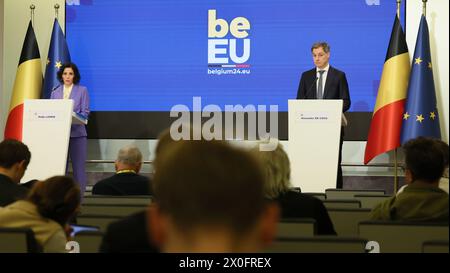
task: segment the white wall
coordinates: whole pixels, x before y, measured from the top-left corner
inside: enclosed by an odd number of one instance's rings
[[[3,41],[0,45],[3,56],[0,79],[2,83],[0,91],[1,98],[0,103],[0,125],[3,133],[5,118],[9,108],[9,102],[21,48],[29,18],[29,6],[32,2],[36,5],[35,30],[41,53],[41,59],[45,60],[47,55],[54,12],[53,6],[56,2],[63,8],[65,0],[3,0],[4,7],[1,12],[4,17],[0,25],[4,35]],[[449,52],[448,48],[449,42],[449,0],[432,0],[427,3],[427,16],[430,32],[431,50],[434,69],[434,75],[441,123],[442,137],[447,143],[449,139],[449,110],[448,99],[449,85],[448,80],[449,70]],[[88,159],[100,159],[113,160],[119,148],[126,144],[134,143],[143,150],[144,159],[152,159],[156,140],[107,140],[88,140],[89,150]],[[422,0],[408,0],[406,14],[406,30],[407,40],[411,57],[414,51],[415,42],[422,9]],[[345,142],[343,149],[343,163],[362,164],[364,155],[365,142]],[[381,175],[392,174],[392,170],[385,168],[349,167],[344,167],[344,175]],[[394,158],[393,153],[387,153],[376,158],[370,163],[392,163]],[[88,164],[88,170],[113,170],[113,166],[104,164]],[[59,18],[64,30],[64,9],[61,8]],[[287,143],[283,142],[286,149],[290,153]],[[143,171],[149,171],[148,165]]]
[[[445,0],[432,0],[427,2],[426,15],[428,25],[430,34],[430,44],[436,93],[440,118],[440,123],[442,139],[448,143],[449,139],[449,50],[449,1]],[[406,36],[411,58],[413,57],[415,44],[420,21],[422,13],[422,1],[416,0],[407,0]]]
[[[5,122],[5,118],[4,107],[5,96],[3,90],[4,90],[3,85],[4,79],[3,74],[3,62],[4,64],[3,56],[3,52],[4,30],[4,1],[0,0],[0,65],[0,78],[0,131],[3,135],[3,130]]]

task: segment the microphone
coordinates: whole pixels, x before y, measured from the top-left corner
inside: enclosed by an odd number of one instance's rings
[[[308,89],[306,93],[305,94],[305,98],[308,98],[308,95],[315,85],[317,81],[319,78],[320,77],[316,77],[316,78]]]

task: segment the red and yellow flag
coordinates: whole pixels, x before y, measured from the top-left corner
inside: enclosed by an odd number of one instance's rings
[[[21,141],[22,137],[23,111],[23,106],[25,99],[39,99],[42,85],[42,72],[40,56],[36,37],[30,20],[25,38],[15,79],[10,105],[9,112],[4,133],[5,139],[15,139]]]
[[[404,33],[401,27],[398,17],[396,15],[387,53],[380,82],[375,108],[373,114],[366,146],[364,160],[365,165],[378,155],[394,149],[400,146],[400,136],[408,83],[409,79],[410,68],[409,61],[410,63],[409,55]]]

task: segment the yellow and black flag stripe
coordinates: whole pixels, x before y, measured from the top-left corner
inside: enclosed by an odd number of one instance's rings
[[[364,162],[366,164],[378,155],[394,149],[400,146],[400,137],[401,129],[410,71],[410,63],[409,54],[404,34],[399,19],[395,15],[394,25],[392,31],[381,78],[375,107],[373,114],[365,151]]]
[[[42,85],[42,71],[39,50],[35,34],[30,20],[23,45],[15,80],[10,104],[9,113],[4,133],[5,139],[11,139],[22,140],[23,108],[23,106],[25,99],[39,99]]]

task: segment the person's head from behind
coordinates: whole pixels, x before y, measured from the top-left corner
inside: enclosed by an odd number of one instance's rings
[[[41,216],[57,221],[63,228],[79,209],[80,203],[80,190],[78,185],[72,178],[65,176],[55,176],[42,181],[37,182],[32,188],[27,198],[27,200],[35,204]]]
[[[264,169],[265,178],[265,182],[264,187],[265,196],[270,199],[275,199],[280,195],[290,190],[291,186],[290,175],[290,162],[288,156],[281,145],[282,144],[278,144],[277,148],[272,151],[260,151],[257,147],[252,150],[259,158]]]
[[[215,141],[181,141],[174,144],[173,148],[165,154],[164,160],[160,164],[154,178],[155,202],[149,209],[152,225],[150,232],[154,241],[164,252],[252,252],[260,250],[273,239],[278,217],[278,207],[265,201],[263,193],[263,174],[258,161],[250,153],[234,148],[223,142]]]
[[[66,63],[62,65],[57,73],[57,79],[63,84],[67,86],[69,86],[72,84],[78,84],[81,78],[78,67],[73,63]]]
[[[403,147],[405,158],[405,176],[408,183],[419,181],[431,184],[437,184],[444,171],[446,159],[445,153],[443,151],[443,145],[436,140],[431,138],[420,137],[415,139],[410,140],[403,145]],[[446,145],[447,151],[448,154],[448,145]]]
[[[317,42],[312,45],[311,50],[314,63],[317,68],[322,69],[323,69],[328,65],[330,56],[330,49],[329,45],[325,42]]]
[[[139,172],[142,166],[142,154],[140,150],[136,146],[130,145],[131,146],[126,146],[120,149],[118,153],[117,158],[115,162],[115,167],[116,171],[128,170],[132,170],[136,172],[137,173]]]
[[[11,139],[7,139],[0,142],[0,172],[7,176],[11,178],[14,182],[19,183],[21,179],[24,175],[29,163],[31,159],[31,154],[27,146],[23,143],[19,141]]]
[[[445,165],[443,176],[444,177],[448,178],[449,176],[449,146],[446,142],[437,139],[435,140],[437,144],[441,149],[443,153],[444,157],[444,167]]]

